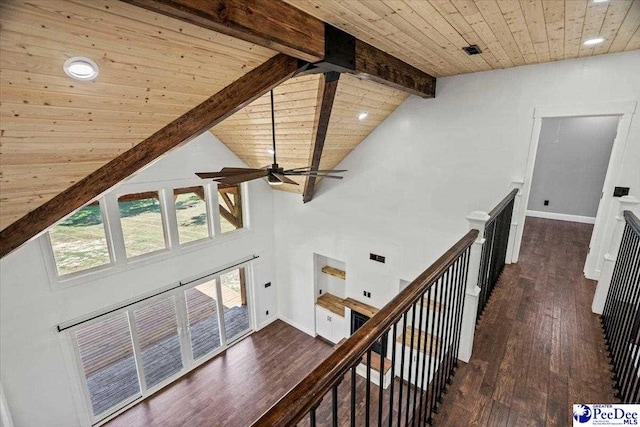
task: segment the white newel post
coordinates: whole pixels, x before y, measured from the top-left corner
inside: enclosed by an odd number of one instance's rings
[[[610,285],[616,260],[621,242],[625,226],[625,222],[623,212],[626,210],[634,211],[640,204],[640,200],[632,196],[624,196],[618,199],[619,207],[613,232],[608,251],[604,256],[604,261],[600,277],[596,289],[592,305],[592,311],[598,314],[602,314],[606,300]]]
[[[471,247],[466,287],[464,307],[461,329],[460,346],[457,358],[465,362],[469,362],[472,352],[475,330],[480,290],[478,284],[479,272],[482,250],[485,241],[484,236],[485,225],[490,218],[486,212],[479,211],[475,211],[467,216],[470,225],[470,229],[475,229],[479,231],[477,238]]]
[[[513,180],[511,184],[512,189],[518,189],[518,193],[515,195],[509,236],[505,262],[507,264],[516,263],[518,259],[518,255],[515,251],[515,240],[519,224],[518,221],[520,209],[522,209],[522,192],[524,181],[522,180]]]

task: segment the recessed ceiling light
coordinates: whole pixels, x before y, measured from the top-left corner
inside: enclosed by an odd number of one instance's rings
[[[594,45],[602,43],[605,39],[601,37],[596,37],[598,38],[594,38],[586,40],[583,44],[587,46]]]
[[[361,112],[358,117],[358,120],[362,120],[366,118],[368,115],[368,113],[366,112]]]
[[[593,0],[594,3],[603,3],[609,1],[607,0]]]
[[[66,74],[71,78],[82,81],[88,81],[93,80],[99,75],[99,69],[96,63],[90,59],[85,57],[73,57],[64,62],[63,68]]]
[[[267,150],[269,154],[273,155],[274,154],[274,150],[271,148],[270,148]]]

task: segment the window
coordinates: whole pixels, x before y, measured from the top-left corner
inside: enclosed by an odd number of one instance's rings
[[[125,248],[127,257],[130,258],[157,251],[162,250],[166,248],[166,242],[159,197],[157,192],[147,192],[134,194],[125,195],[118,198],[118,203]]]
[[[49,236],[58,276],[61,276],[109,264],[111,260],[99,203],[96,202],[82,208],[66,219],[57,223],[49,232]]]
[[[107,411],[116,409],[140,394],[140,387],[127,312],[121,312],[100,321],[81,328],[75,334],[76,343],[79,354],[94,417],[98,417]]]
[[[220,216],[221,233],[225,233],[243,228],[242,205],[241,189],[239,184],[238,186],[218,187],[218,197]]]
[[[178,232],[180,244],[183,244],[207,238],[210,236],[205,198],[205,194],[204,187],[200,186],[174,190],[174,197]]]
[[[101,420],[136,400],[147,396],[222,350],[251,330],[250,313],[247,297],[245,278],[245,268],[239,268],[213,278],[209,276],[184,287],[161,292],[109,312],[95,319],[69,327],[77,355],[86,393],[94,422]]]
[[[224,313],[225,335],[226,339],[230,341],[248,331],[250,326],[246,292],[245,273],[244,267],[224,274],[220,276],[221,286],[222,302]]]

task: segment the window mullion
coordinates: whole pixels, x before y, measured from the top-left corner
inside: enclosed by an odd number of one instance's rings
[[[127,263],[127,259],[123,233],[120,221],[120,215],[118,202],[114,194],[109,194],[105,196],[103,203],[105,207],[104,213],[106,217],[108,225],[108,232],[110,241],[112,245],[112,250],[115,265]]]
[[[211,226],[210,230],[214,231],[213,232],[213,236],[220,236],[221,234],[220,214],[219,210],[218,193],[217,184],[210,183],[206,185],[207,191],[207,207],[209,211],[209,217]]]
[[[163,217],[165,220],[165,230],[168,230],[165,236],[166,240],[168,237],[167,245],[170,250],[180,246],[177,224],[177,218],[174,199],[173,192],[166,189],[159,190],[161,209],[164,213]]]
[[[146,395],[147,391],[146,379],[144,373],[142,361],[142,353],[140,348],[139,339],[137,332],[133,310],[134,309],[127,309],[127,316],[129,324],[133,347],[137,373],[141,392],[143,396]]]
[[[218,323],[220,336],[221,346],[225,349],[227,345],[226,328],[224,316],[224,307],[222,299],[221,281],[221,277],[219,276],[215,279],[216,283],[217,306],[218,308]]]
[[[188,313],[186,304],[185,291],[184,289],[177,289],[175,293],[176,297],[176,308],[178,325],[178,329],[181,345],[181,352],[183,360],[183,371],[190,369],[194,362],[193,353],[191,347],[191,341],[188,318]]]

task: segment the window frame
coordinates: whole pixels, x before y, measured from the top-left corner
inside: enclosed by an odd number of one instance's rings
[[[170,220],[175,228],[176,234],[176,246],[181,247],[186,247],[194,245],[198,245],[216,238],[220,234],[216,234],[214,225],[212,221],[214,217],[210,204],[210,192],[208,187],[204,182],[203,184],[198,185],[175,187],[168,190],[171,192],[173,203],[173,213],[168,216],[171,216]],[[198,187],[203,188],[205,211],[206,211],[207,237],[202,238],[183,243],[180,242],[180,229],[178,225],[176,202],[173,198],[176,190],[183,190],[190,189]],[[183,194],[190,194],[188,193],[180,193]]]
[[[92,426],[98,426],[108,422],[140,401],[145,399],[222,353],[257,330],[254,293],[253,258],[234,266],[215,270],[216,274],[202,273],[195,278],[189,279],[158,288],[158,293],[121,308],[112,310],[107,307],[101,315],[71,327],[60,334],[65,346],[70,353],[72,374],[77,378],[84,410]],[[116,315],[126,313],[129,327],[140,392],[110,409],[94,416],[87,379],[84,370],[75,331],[102,321],[109,316]],[[180,342],[183,368],[179,371],[151,387],[147,388],[142,360],[142,353],[135,323],[135,310],[170,297],[175,298],[177,329]],[[186,291],[202,284],[214,280],[216,281],[218,316],[218,325],[221,343],[216,350],[197,359],[193,357],[186,301]],[[225,333],[224,314],[222,307],[221,276],[239,268],[245,268],[245,280],[249,325],[247,332],[236,336],[231,340],[227,340]],[[92,312],[79,318],[92,317]]]
[[[146,191],[137,191],[125,192],[116,194],[115,200],[118,216],[119,236],[122,240],[122,254],[126,264],[133,263],[139,260],[160,255],[171,251],[173,244],[170,234],[170,222],[168,221],[166,193],[166,189],[163,188],[159,189],[153,189]],[[124,232],[122,226],[122,217],[120,213],[120,198],[132,195],[143,195],[147,193],[156,193],[158,196],[158,202],[160,210],[160,220],[163,230],[164,248],[132,256],[127,255],[127,250]],[[146,200],[147,198],[139,200]]]
[[[105,233],[105,239],[107,246],[107,250],[109,257],[109,262],[101,265],[65,274],[59,274],[58,265],[56,260],[52,241],[50,235],[50,230],[43,234],[44,240],[48,249],[47,254],[44,258],[47,269],[57,280],[61,282],[83,277],[87,275],[110,270],[116,265],[116,261],[112,236],[110,231],[111,229],[106,211],[107,207],[103,198],[99,198],[97,202],[100,209],[103,229]],[[75,211],[70,215],[60,220],[56,224],[74,214],[81,209],[91,205],[96,202],[92,202]]]
[[[100,206],[111,262],[104,265],[62,276],[57,276],[57,267],[50,240],[47,232],[38,239],[41,253],[47,270],[50,289],[55,292],[146,266],[210,247],[225,244],[238,238],[252,234],[250,211],[250,201],[246,182],[239,185],[242,199],[242,209],[243,227],[226,233],[221,233],[217,183],[213,182],[204,182],[199,179],[183,179],[164,183],[132,183],[105,194],[98,199]],[[127,259],[120,219],[118,199],[122,195],[148,192],[157,191],[159,196],[165,236],[166,248]],[[205,199],[208,216],[210,237],[180,245],[179,240],[175,207],[172,195],[174,189],[190,187],[203,186],[205,190]]]

